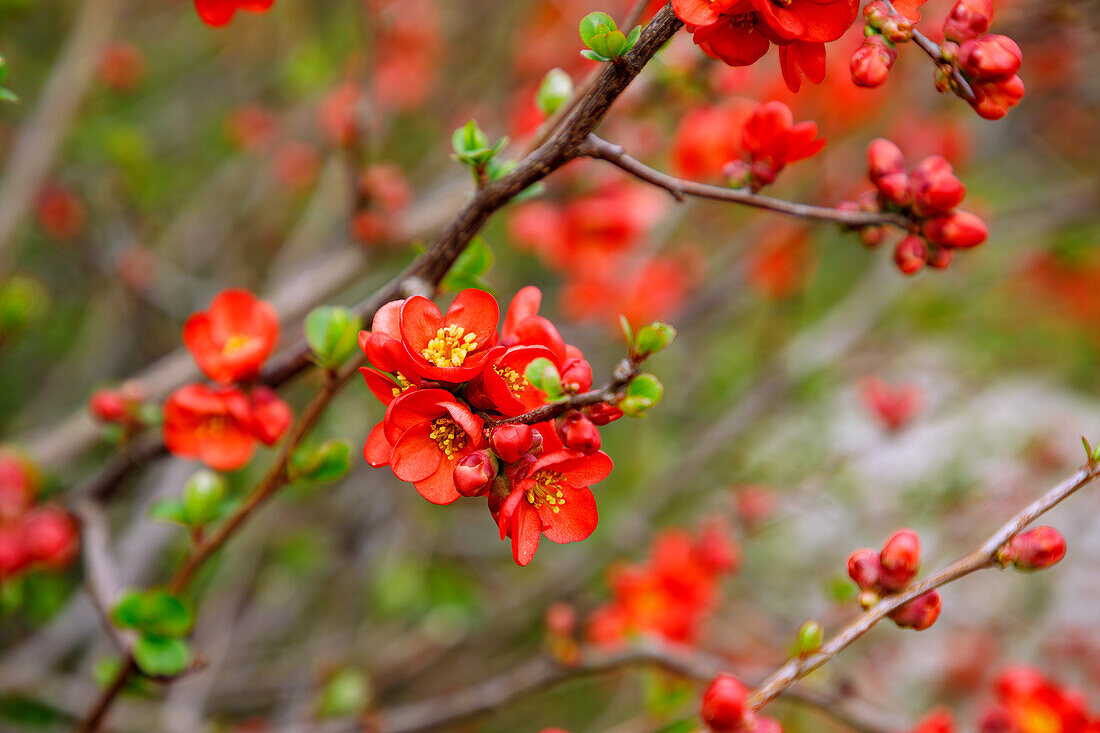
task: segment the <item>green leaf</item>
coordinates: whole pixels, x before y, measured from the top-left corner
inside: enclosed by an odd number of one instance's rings
[[[623,53],[627,45],[627,40],[625,34],[618,30],[614,30],[604,36],[603,37],[606,50],[605,55],[611,58],[619,58]],[[601,49],[595,48],[599,51]]]
[[[337,480],[347,474],[351,467],[351,445],[345,441],[334,439],[315,447],[301,447],[293,454],[290,465],[290,474],[293,480],[306,480],[314,482],[324,482]]]
[[[181,525],[182,526],[190,526],[187,510],[181,501],[176,499],[163,499],[157,501],[150,507],[149,514],[150,519],[157,521]]]
[[[111,620],[114,625],[121,628],[138,628],[142,617],[141,613],[142,597],[139,591],[130,590],[125,592],[115,604],[111,611]]]
[[[629,348],[634,349],[634,339],[632,330],[629,321],[625,315],[620,315],[619,320],[621,329]]]
[[[548,358],[540,357],[530,361],[525,370],[525,377],[531,385],[541,390],[552,400],[562,397],[564,393],[561,383],[561,378],[556,366]]]
[[[634,348],[638,355],[647,355],[659,352],[671,344],[677,334],[676,329],[671,325],[661,322],[655,322],[640,329],[636,338]]]
[[[338,671],[329,679],[320,692],[317,704],[318,717],[326,718],[345,717],[357,715],[365,711],[371,700],[371,691],[369,680],[361,671],[351,668],[345,668]]]
[[[188,605],[176,596],[163,589],[152,589],[143,594],[141,599],[139,627],[144,631],[167,637],[181,637],[189,633],[193,624],[193,615]]]
[[[643,373],[635,377],[626,390],[624,398],[619,402],[618,406],[625,414],[635,417],[643,417],[645,412],[658,404],[662,398],[664,390],[662,384],[657,377],[649,373]]]
[[[19,97],[12,91],[4,87],[0,87],[0,101],[4,102],[15,103],[19,102]]]
[[[191,659],[190,645],[185,640],[165,637],[154,634],[143,634],[132,648],[134,660],[142,672],[149,676],[164,677],[176,676],[186,669]]]
[[[824,630],[820,623],[811,620],[804,623],[798,632],[797,641],[797,650],[800,655],[807,655],[817,652],[821,647],[824,641]]]
[[[536,105],[543,114],[549,117],[571,98],[574,92],[573,82],[569,74],[560,68],[553,68],[545,75],[541,83],[536,96]]]
[[[226,484],[223,476],[206,469],[202,469],[194,474],[185,484],[182,494],[182,506],[186,523],[192,527],[204,526],[220,518],[222,505],[226,492]]]
[[[488,147],[488,139],[478,125],[476,121],[471,119],[464,126],[459,128],[453,133],[452,142],[455,153],[460,156],[471,155],[484,150]]]
[[[642,26],[640,25],[634,28],[627,36],[627,46],[624,52],[630,51],[636,44],[640,37]]]
[[[358,335],[362,321],[343,307],[323,306],[312,310],[304,322],[304,331],[307,342],[321,366],[331,369],[337,369],[350,357],[357,347]]]
[[[607,62],[611,60],[592,50],[588,49],[585,49],[580,52],[582,56],[591,60],[599,62]]]
[[[494,259],[492,251],[484,240],[476,236],[456,260],[442,282],[443,289],[449,291],[459,291],[471,287],[481,289],[486,289],[481,278],[492,266]]]
[[[580,36],[583,42],[591,47],[590,41],[594,36],[607,33],[616,29],[617,26],[614,20],[608,13],[597,11],[588,14],[580,21],[579,30]]]

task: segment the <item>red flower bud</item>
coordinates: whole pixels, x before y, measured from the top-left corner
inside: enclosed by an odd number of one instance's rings
[[[996,34],[989,34],[980,38],[968,40],[960,45],[958,57],[960,68],[977,81],[994,81],[1005,80],[1017,74],[1022,62],[1022,53],[1018,45],[1009,37]]]
[[[935,217],[924,222],[922,229],[929,242],[935,245],[944,247],[967,248],[976,246],[984,242],[988,236],[988,229],[983,221],[975,215],[964,211],[955,211],[944,216]]]
[[[604,402],[585,407],[583,411],[588,418],[597,426],[603,426],[622,418],[624,413],[619,408]]]
[[[120,394],[112,390],[105,389],[94,392],[89,401],[89,408],[95,418],[103,423],[113,423],[122,422],[126,417],[127,411],[125,402]]]
[[[901,628],[910,628],[918,631],[927,629],[933,625],[938,618],[942,608],[942,599],[937,590],[930,590],[898,608],[890,614],[890,618]]]
[[[548,607],[545,614],[545,624],[548,632],[553,635],[560,636],[571,636],[575,633],[577,626],[577,611],[571,604],[563,602],[555,602]]]
[[[853,581],[858,585],[861,590],[869,590],[877,587],[879,582],[882,569],[879,558],[879,553],[869,548],[863,548],[852,553],[848,561],[848,572]]]
[[[1066,555],[1066,543],[1064,538],[1056,529],[1046,526],[1042,526],[1017,535],[1010,540],[1001,552],[1000,558],[1003,563],[1011,562],[1017,570],[1039,570],[1047,568],[1059,562]]]
[[[953,261],[956,253],[953,249],[940,247],[934,247],[929,252],[927,265],[933,268],[943,270],[948,268]]]
[[[966,194],[966,188],[955,175],[949,162],[941,156],[931,156],[923,160],[914,168],[911,176],[914,208],[917,214],[924,216],[935,216],[949,213],[962,201]]]
[[[885,82],[898,56],[897,50],[888,45],[882,37],[877,34],[866,39],[852,54],[849,65],[852,81],[857,86],[867,88],[877,87]]]
[[[993,12],[992,0],[958,0],[947,15],[944,24],[944,34],[947,39],[960,42],[976,38],[987,32],[991,24]]]
[[[972,106],[981,117],[991,120],[1001,119],[1007,114],[1008,110],[1014,106],[1023,98],[1025,91],[1024,85],[1019,76],[1012,76],[1007,79],[971,84],[976,98]]]
[[[479,496],[487,493],[497,474],[496,462],[492,455],[486,450],[477,450],[468,454],[457,462],[454,472],[454,481],[457,491],[464,496],[469,497]]]
[[[701,715],[707,726],[717,733],[722,733],[744,730],[752,721],[752,711],[748,702],[748,691],[743,684],[732,675],[723,673],[718,675],[710,684],[703,695]]]
[[[30,561],[25,549],[25,544],[22,534],[16,526],[0,526],[0,581],[5,580],[21,572]]]
[[[862,242],[867,248],[874,248],[882,244],[886,236],[886,231],[884,227],[880,226],[864,226],[859,231],[859,235]]]
[[[62,568],[68,565],[77,553],[78,547],[78,532],[74,521],[70,515],[57,506],[47,506],[38,509],[28,515],[22,522],[21,529],[27,555],[33,561],[41,562],[55,568]]]
[[[582,358],[573,358],[565,361],[560,370],[561,385],[566,391],[574,393],[587,391],[591,388],[593,379],[592,368],[588,361]]]
[[[903,529],[898,531],[887,540],[879,557],[882,570],[880,581],[882,588],[888,591],[897,591],[909,584],[919,571],[921,547],[918,535],[911,530]]]
[[[508,464],[517,462],[523,454],[527,453],[532,447],[534,439],[534,431],[529,425],[519,424],[505,424],[494,429],[491,434],[489,443],[492,450],[502,461]]]
[[[897,145],[891,141],[884,138],[877,138],[869,144],[867,152],[870,179],[874,182],[885,175],[905,171],[905,161],[903,153]]]
[[[601,438],[598,428],[591,420],[578,411],[572,410],[557,419],[555,426],[564,446],[569,449],[580,451],[586,454],[593,453],[599,450],[601,445]]]
[[[912,188],[910,184],[910,177],[904,172],[895,172],[881,177],[875,183],[880,193],[887,202],[899,206],[908,205],[912,199]]]
[[[895,262],[901,272],[908,275],[915,274],[923,268],[927,260],[927,248],[925,242],[917,235],[908,235],[896,245],[894,255]]]

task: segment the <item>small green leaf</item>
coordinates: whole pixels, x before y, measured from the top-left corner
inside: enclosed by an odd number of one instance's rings
[[[19,97],[12,91],[4,87],[0,87],[0,102],[16,103],[19,101]]]
[[[114,625],[121,628],[138,628],[141,622],[142,616],[141,611],[142,599],[141,592],[131,590],[125,592],[116,603],[111,612],[111,620]]]
[[[452,142],[455,153],[460,156],[471,155],[484,150],[488,147],[488,140],[484,133],[479,127],[476,121],[471,119],[464,126],[457,129],[452,136]]]
[[[207,469],[202,469],[194,474],[185,484],[182,494],[182,506],[186,523],[192,527],[204,526],[218,519],[221,515],[221,509],[226,491],[225,481],[222,476]]]
[[[643,417],[645,412],[658,404],[662,398],[664,390],[662,384],[657,377],[649,373],[641,373],[627,387],[624,398],[619,402],[618,406],[625,414],[635,417]]]
[[[604,36],[604,43],[607,49],[605,55],[613,59],[618,58],[623,54],[627,46],[627,37],[620,31],[614,30]]]
[[[361,671],[353,668],[343,668],[331,676],[320,692],[317,702],[318,716],[324,718],[346,717],[357,715],[365,711],[371,700],[371,690],[369,680]]]
[[[525,377],[530,384],[545,393],[551,401],[563,397],[564,393],[561,383],[561,378],[556,366],[548,358],[540,357],[530,361],[525,370]]]
[[[132,648],[134,660],[142,672],[149,676],[164,677],[176,676],[186,669],[191,659],[190,645],[182,639],[170,638],[152,634],[143,634]]]
[[[139,628],[147,632],[167,637],[181,637],[189,633],[193,624],[193,615],[189,607],[181,599],[165,590],[159,589],[152,589],[143,594],[141,599]]]
[[[536,96],[536,105],[544,115],[550,116],[572,97],[574,90],[572,79],[569,74],[560,68],[553,68],[545,75],[541,83]]]
[[[492,251],[483,239],[476,236],[458,257],[442,283],[443,289],[449,291],[460,291],[471,287],[479,289],[488,289],[481,277],[491,268],[494,259]]]
[[[666,348],[675,339],[677,332],[673,326],[662,322],[655,322],[640,329],[636,339],[634,349],[638,355],[647,355],[659,352]]]
[[[616,29],[617,26],[614,20],[608,13],[597,11],[588,14],[580,21],[579,30],[580,36],[583,42],[591,47],[591,39],[595,36],[601,34],[605,34]]]
[[[149,515],[151,520],[186,526],[190,526],[188,513],[182,502],[176,499],[164,499],[156,501],[150,508]]]
[[[630,51],[636,44],[640,37],[642,26],[640,25],[634,28],[627,36],[627,46],[625,51]]]
[[[293,480],[307,480],[313,482],[324,482],[337,480],[347,474],[351,467],[351,445],[345,441],[333,439],[313,448],[303,446],[297,450],[292,457],[289,469]]]
[[[629,348],[634,349],[634,339],[632,330],[629,321],[625,315],[620,315],[619,320],[622,332]]]
[[[607,62],[611,60],[594,51],[589,49],[585,49],[580,52],[582,56],[591,60],[599,62]]]
[[[798,632],[797,641],[797,651],[799,655],[806,655],[815,653],[820,649],[824,641],[824,630],[820,623],[811,620],[804,623]]]
[[[323,306],[312,310],[305,320],[304,329],[307,342],[319,363],[324,367],[331,369],[337,369],[350,357],[357,347],[359,333],[362,321],[343,307]]]

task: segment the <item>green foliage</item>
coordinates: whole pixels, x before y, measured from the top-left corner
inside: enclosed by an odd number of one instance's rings
[[[12,91],[2,85],[7,73],[6,60],[0,55],[0,102],[4,102],[13,103],[18,102],[18,96]]]
[[[125,593],[111,610],[111,621],[118,627],[137,631],[139,636],[132,649],[134,660],[143,673],[150,676],[174,676],[185,670],[190,661],[191,655],[190,645],[180,637],[186,636],[192,629],[194,619],[192,610],[183,600],[163,589],[152,589],[144,591],[131,590]]]
[[[454,131],[452,136],[453,156],[455,160],[470,167],[474,172],[476,177],[479,171],[483,171],[488,163],[501,151],[508,141],[508,137],[503,137],[491,146],[486,135],[480,128],[475,120],[470,120],[463,126]]]
[[[185,640],[146,633],[137,640],[132,649],[134,660],[143,673],[149,676],[162,677],[170,677],[182,673],[187,667],[191,658],[191,647]]]
[[[150,509],[150,519],[198,529],[223,517],[229,507],[226,501],[226,483],[224,477],[205,468],[194,474],[186,483],[179,499],[165,499],[155,502]]]
[[[27,275],[16,274],[0,285],[0,334],[9,334],[21,331],[42,317],[49,303],[48,293],[40,281]]]
[[[369,680],[363,672],[354,668],[346,667],[339,670],[330,677],[319,693],[316,705],[319,718],[334,718],[358,715],[365,711],[370,703],[372,694]]]
[[[634,343],[634,352],[639,355],[647,355],[660,352],[673,342],[677,334],[676,329],[671,325],[661,322],[655,322],[640,329]]]
[[[561,383],[561,378],[557,368],[550,360],[544,357],[540,357],[529,362],[525,371],[525,377],[532,386],[543,391],[551,401],[564,397],[564,392]]]
[[[663,385],[655,375],[648,373],[642,373],[635,377],[627,388],[623,399],[618,403],[618,407],[627,415],[635,417],[643,417],[648,410],[655,406],[661,401],[664,391]]]
[[[553,114],[566,102],[573,96],[574,90],[572,79],[567,72],[559,68],[553,68],[545,75],[536,94],[536,104],[539,110],[548,117]]]
[[[325,442],[318,446],[301,446],[294,452],[289,463],[288,472],[291,480],[303,480],[317,483],[335,481],[347,474],[351,467],[352,457],[351,445],[346,441],[333,439]]]
[[[358,334],[362,326],[361,319],[349,312],[346,308],[334,306],[322,306],[311,311],[304,323],[305,338],[318,364],[325,368],[334,370],[343,365],[356,349]]]
[[[447,291],[457,292],[469,288],[474,288],[492,292],[491,288],[483,277],[492,266],[494,259],[493,252],[481,237],[475,237],[460,254],[442,282],[442,288]]]
[[[628,35],[619,30],[613,18],[606,13],[597,11],[587,15],[581,20],[579,28],[580,38],[589,48],[581,51],[582,55],[592,60],[604,62],[616,61],[632,49],[640,36],[641,26],[635,27]]]

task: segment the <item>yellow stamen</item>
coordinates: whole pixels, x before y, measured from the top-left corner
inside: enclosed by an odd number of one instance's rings
[[[433,421],[430,436],[436,443],[448,460],[455,460],[458,452],[464,448],[467,442],[467,435],[450,417],[440,417]]]
[[[530,385],[525,376],[518,373],[509,367],[493,367],[496,374],[500,376],[513,394],[517,394],[522,392]]]
[[[398,396],[411,387],[412,385],[402,373],[398,372],[394,375],[398,384],[391,390],[394,397]]]
[[[451,325],[439,329],[436,335],[421,352],[422,356],[430,363],[435,366],[445,368],[462,366],[467,356],[478,348],[477,337],[474,333],[467,334],[462,326]]]
[[[564,477],[557,472],[544,469],[539,471],[533,476],[534,486],[528,489],[526,495],[526,500],[536,508],[541,508],[544,503],[550,507],[552,512],[556,514],[560,512],[560,508],[566,504],[566,500],[559,486]]]
[[[222,351],[223,354],[227,354],[239,350],[248,344],[252,339],[252,337],[244,334],[234,334],[228,339],[223,346]]]

